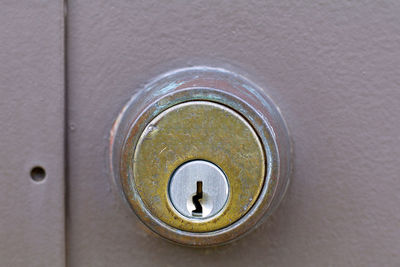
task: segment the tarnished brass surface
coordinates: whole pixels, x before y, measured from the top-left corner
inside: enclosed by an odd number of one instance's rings
[[[252,206],[256,200],[263,186],[264,181],[266,164],[262,145],[256,133],[247,121],[236,112],[222,105],[205,101],[189,101],[175,106],[161,113],[150,122],[141,135],[135,150],[134,157],[131,162],[133,171],[133,182],[146,208],[155,216],[172,227],[182,230],[193,232],[205,232],[214,231],[226,227],[241,218]],[[224,171],[228,179],[230,195],[224,209],[216,216],[206,220],[198,221],[191,220],[180,215],[173,207],[168,199],[168,182],[174,170],[182,164],[193,159],[202,159],[215,163]]]
[[[126,104],[117,118],[110,134],[110,169],[117,187],[126,202],[144,224],[155,233],[168,240],[179,244],[193,246],[213,246],[233,241],[255,227],[264,216],[269,216],[281,201],[288,186],[291,169],[291,145],[286,125],[277,107],[256,85],[243,77],[232,72],[221,69],[201,66],[176,70],[160,76],[147,85]],[[195,159],[207,160],[215,164],[224,171],[229,181],[230,194],[226,205],[216,216],[201,220],[182,216],[168,201],[168,182],[173,171],[183,163]]]

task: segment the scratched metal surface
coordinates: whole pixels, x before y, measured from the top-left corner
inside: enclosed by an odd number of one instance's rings
[[[69,37],[68,41],[69,79],[68,99],[69,103],[68,251],[69,266],[349,266],[398,266],[400,259],[400,184],[399,180],[400,166],[399,122],[400,106],[400,1],[330,1],[324,4],[313,1],[183,1],[69,0]],[[295,153],[295,171],[287,197],[271,218],[246,237],[230,245],[211,249],[195,249],[176,246],[149,235],[115,192],[107,168],[108,133],[117,114],[130,97],[152,78],[165,71],[192,65],[208,65],[222,67],[242,73],[263,87],[281,109],[291,131]]]
[[[58,267],[65,266],[65,246],[64,171],[65,167],[64,140],[64,33],[63,0],[36,0],[24,1],[2,0],[0,4],[0,266],[50,266]],[[30,178],[30,169],[36,165],[44,167],[48,176],[38,184]]]

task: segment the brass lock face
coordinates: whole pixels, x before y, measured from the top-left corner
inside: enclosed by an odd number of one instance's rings
[[[152,230],[168,240],[187,245],[198,246],[210,246],[228,242],[242,235],[255,226],[265,214],[269,214],[277,205],[282,198],[288,184],[291,167],[291,148],[286,126],[278,110],[269,98],[256,86],[242,77],[224,70],[204,67],[198,67],[174,71],[156,79],[134,96],[119,115],[111,132],[110,153],[110,165],[115,180],[123,196],[140,219]]]
[[[256,133],[248,122],[236,112],[222,105],[208,101],[189,101],[174,106],[159,114],[146,126],[137,143],[131,164],[133,180],[140,197],[149,211],[163,222],[177,229],[192,232],[206,232],[218,230],[229,225],[243,216],[254,204],[263,186],[265,174],[265,159],[262,145]],[[221,213],[206,220],[197,220],[187,217],[179,216],[173,204],[169,202],[180,192],[174,185],[174,191],[169,194],[169,185],[171,178],[178,167],[193,160],[209,161],[219,167],[226,176],[229,182],[228,191],[231,192]],[[202,183],[205,190],[212,181],[204,181],[203,173],[199,172],[193,177],[186,177],[186,179],[194,179],[192,184],[182,184],[186,187],[197,188],[197,182]],[[217,179],[218,175],[214,175],[210,180]],[[217,200],[219,194],[215,194],[213,198]],[[212,206],[212,199],[208,199]],[[197,190],[192,190],[193,195]],[[181,188],[182,192],[187,188]]]

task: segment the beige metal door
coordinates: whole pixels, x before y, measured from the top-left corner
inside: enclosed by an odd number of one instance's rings
[[[400,3],[396,1],[236,1],[185,1],[69,0],[66,25],[63,19],[63,1],[3,1],[0,5],[0,236],[0,266],[357,266],[398,266],[400,262],[400,164],[399,124],[400,104]],[[245,75],[262,87],[280,108],[289,128],[294,144],[294,171],[286,199],[272,216],[253,232],[234,243],[218,248],[196,249],[174,245],[150,234],[118,195],[110,177],[108,166],[108,152],[109,132],[119,111],[128,100],[155,76],[173,69],[198,65],[225,68]],[[33,166],[42,166],[47,173],[43,181],[32,181],[30,173]],[[65,50],[64,43],[64,26],[68,26]]]

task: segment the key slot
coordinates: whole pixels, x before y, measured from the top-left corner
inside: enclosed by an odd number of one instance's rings
[[[196,194],[192,197],[192,201],[195,207],[196,208],[192,211],[192,215],[198,217],[202,217],[203,209],[201,204],[199,200],[203,198],[203,193],[202,188],[203,186],[202,181],[197,181],[196,186]]]

